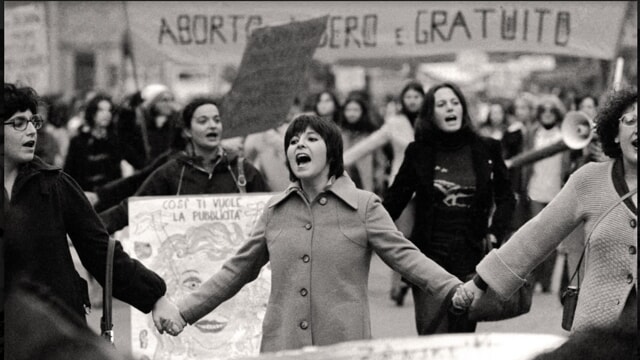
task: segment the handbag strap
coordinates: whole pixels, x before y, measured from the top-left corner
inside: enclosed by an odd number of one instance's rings
[[[599,224],[611,211],[625,200],[630,197],[637,193],[637,187],[636,189],[631,190],[620,198],[605,211],[599,217],[595,223],[586,239],[581,256],[574,272],[569,281],[569,285],[572,283],[575,276],[578,275],[578,286],[580,285],[579,270],[585,255],[591,236],[596,228]]]
[[[101,320],[101,333],[112,345],[114,342],[112,316],[112,298],[113,276],[114,255],[116,240],[109,236],[108,242],[105,279],[103,294],[103,316]]]

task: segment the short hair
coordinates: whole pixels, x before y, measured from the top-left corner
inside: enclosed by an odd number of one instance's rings
[[[14,84],[4,82],[4,94],[3,92],[4,99],[3,116],[4,120],[8,120],[10,117],[19,112],[24,112],[29,110],[35,115],[38,111],[38,106],[41,101],[36,91],[32,88],[27,86],[23,87],[18,87]]]
[[[614,141],[618,135],[619,129],[619,120],[626,108],[637,102],[638,93],[637,88],[634,86],[621,89],[610,93],[604,106],[598,112],[595,119],[596,126],[596,130],[602,145],[603,152],[611,158],[619,158],[623,155],[619,144]]]
[[[286,154],[289,146],[290,140],[295,136],[302,134],[307,128],[311,128],[319,134],[321,138],[325,141],[327,149],[327,161],[329,165],[329,177],[333,176],[338,177],[342,175],[344,171],[343,154],[343,142],[341,133],[339,128],[335,123],[326,120],[315,114],[304,113],[295,117],[286,130],[284,141],[284,149]],[[291,182],[299,180],[294,174],[292,170],[287,157],[286,164],[290,177]]]
[[[111,106],[111,113],[115,115],[115,105],[112,100],[110,96],[101,93],[94,96],[87,104],[84,116],[86,124],[93,128],[95,124],[95,116],[98,111],[98,106],[101,101],[108,101]],[[112,120],[111,124],[115,123]]]
[[[463,111],[462,120],[462,125],[460,130],[471,131],[471,121],[466,100],[462,92],[455,84],[449,82],[445,82],[432,86],[425,95],[425,96],[420,115],[416,123],[416,140],[426,140],[430,138],[436,126],[435,123],[435,93],[442,88],[450,88],[458,98],[462,106]]]
[[[184,129],[191,129],[191,120],[195,112],[199,107],[203,105],[210,104],[216,106],[220,112],[220,106],[217,100],[211,97],[197,97],[189,102],[184,108],[181,116]]]

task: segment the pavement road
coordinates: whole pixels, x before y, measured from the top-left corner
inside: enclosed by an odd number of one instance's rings
[[[389,291],[391,280],[391,269],[375,255],[372,260],[369,281],[369,293],[372,334],[375,339],[409,337],[416,336],[412,297],[410,292],[406,296],[404,305],[399,307],[389,297]],[[534,294],[531,311],[524,315],[512,319],[495,322],[483,322],[478,324],[477,332],[494,333],[541,333],[567,336],[568,332],[560,327],[562,310],[557,293],[544,294],[537,289]],[[113,315],[115,342],[117,348],[126,352],[130,347],[130,335],[129,312],[134,311],[127,304],[114,300]],[[100,317],[102,313],[102,309],[95,309],[88,317],[88,321],[92,329],[98,333],[100,332]]]

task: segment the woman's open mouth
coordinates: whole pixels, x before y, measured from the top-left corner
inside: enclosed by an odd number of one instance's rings
[[[457,116],[455,115],[450,115],[445,117],[445,123],[446,123],[450,125],[454,124],[457,120]]]
[[[303,166],[306,164],[311,162],[311,157],[307,154],[297,154],[295,159],[298,166]]]
[[[32,140],[28,141],[22,144],[22,146],[28,147],[32,148],[35,147],[36,142],[34,141],[36,140]]]

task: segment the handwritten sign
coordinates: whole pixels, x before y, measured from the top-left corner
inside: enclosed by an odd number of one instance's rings
[[[128,238],[122,241],[125,250],[163,278],[167,285],[167,296],[175,301],[195,290],[212,275],[220,269],[225,260],[233,255],[249,235],[271,194],[262,194],[134,197],[129,200],[129,219]],[[246,286],[232,298],[191,326],[187,326],[179,336],[173,337],[157,333],[150,314],[143,314],[138,311],[131,311],[131,339],[132,353],[135,359],[226,359],[239,356],[253,356],[259,353],[262,323],[269,295],[271,279],[269,265],[266,265],[256,280]]]
[[[229,124],[225,128],[224,137],[239,136],[262,131],[272,128],[284,121],[296,95],[304,88],[304,77],[320,39],[326,28],[327,16],[321,18],[300,22],[294,22],[284,25],[257,29],[251,35],[236,78],[229,93],[225,96],[222,106],[222,114],[229,116]]]
[[[40,93],[47,93],[50,88],[50,70],[49,53],[47,39],[47,29],[45,13],[45,3],[33,3],[26,5],[5,9],[4,26],[4,82],[18,83],[35,88]]]
[[[127,2],[134,39],[134,45],[152,47],[174,61],[186,63],[238,63],[251,33],[258,28],[291,21],[300,21],[328,15],[327,26],[318,44],[317,59],[330,62],[341,59],[353,59],[420,56],[452,53],[464,49],[477,49],[485,51],[539,53],[610,59],[614,57],[627,3],[623,1],[605,2],[573,2],[569,1],[547,2],[523,1],[423,2],[331,2],[163,2],[151,8],[146,2]]]

